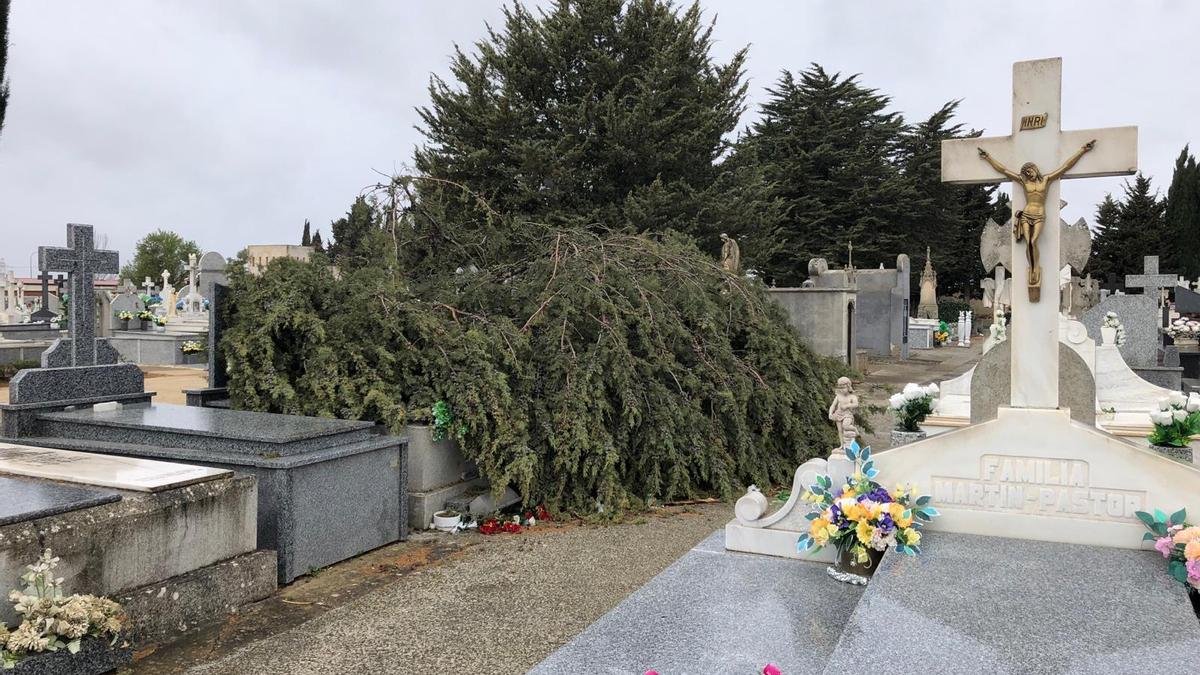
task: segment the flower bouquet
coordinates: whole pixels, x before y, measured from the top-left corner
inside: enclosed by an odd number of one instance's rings
[[[182,343],[180,347],[180,351],[185,354],[196,354],[206,352],[206,347],[202,342],[195,340],[189,340]]]
[[[149,310],[143,310],[137,313],[137,317],[141,322],[141,330],[150,330],[155,320],[155,314]]]
[[[117,315],[120,322],[122,330],[127,330],[129,326],[130,321],[135,318],[134,312],[129,311],[121,311]]]
[[[857,441],[844,451],[855,467],[846,483],[835,488],[829,475],[817,476],[817,482],[808,488],[801,498],[820,508],[806,515],[810,523],[809,532],[798,537],[797,548],[800,553],[813,553],[831,544],[837,548],[838,556],[835,566],[829,569],[829,574],[840,581],[864,585],[889,546],[906,555],[918,554],[922,523],[940,514],[930,504],[931,496],[918,496],[913,485],[899,485],[891,492],[872,479],[879,473],[872,464],[870,447],[859,448]]]
[[[34,667],[34,672],[87,673],[109,672],[130,659],[129,646],[116,647],[124,621],[121,605],[106,598],[84,595],[64,596],[61,589],[64,580],[53,576],[59,561],[48,548],[20,579],[26,586],[21,590],[14,590],[9,594],[14,610],[23,620],[12,632],[0,621],[0,668],[11,669],[27,659],[40,661],[40,667]],[[81,651],[88,653],[86,658],[73,659]]]
[[[936,396],[939,392],[937,385],[932,383],[923,387],[909,382],[902,391],[890,397],[889,405],[896,418],[896,426],[893,436],[893,447],[924,436],[919,425],[935,410],[938,400]]]
[[[1171,336],[1176,343],[1180,345],[1187,344],[1195,345],[1200,337],[1200,321],[1189,317],[1181,317],[1173,321],[1164,331]]]
[[[1200,433],[1200,394],[1194,393],[1187,395],[1176,392],[1159,400],[1157,410],[1152,410],[1149,415],[1155,427],[1148,438],[1150,445],[1163,454],[1190,461],[1192,454],[1189,445],[1191,437]]]
[[[1140,511],[1135,513],[1149,531],[1144,534],[1143,541],[1153,541],[1155,549],[1168,560],[1168,572],[1173,578],[1186,586],[1194,596],[1200,588],[1200,526],[1190,526],[1185,522],[1187,510],[1181,509],[1168,517],[1162,510],[1157,510],[1152,514]]]

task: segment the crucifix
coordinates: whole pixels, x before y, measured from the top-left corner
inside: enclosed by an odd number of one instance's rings
[[[974,185],[1012,180],[1023,188],[1013,190],[1012,281],[1026,280],[1027,293],[1014,289],[1010,296],[1014,318],[1009,337],[1011,348],[1011,405],[1015,407],[1058,408],[1058,302],[1039,302],[1042,280],[1056,278],[1060,259],[1059,179],[1125,175],[1137,171],[1137,128],[1133,126],[1070,131],[1061,130],[1061,58],[1016,62],[1013,67],[1012,102],[1012,134],[1001,137],[955,139],[942,141],[942,181]],[[1008,167],[1021,167],[1018,173]]]
[[[149,296],[153,295],[154,285],[151,276],[147,276],[144,278],[143,287],[146,291],[146,295]]]
[[[69,365],[74,366],[97,365],[97,352],[95,332],[94,274],[114,274],[118,272],[118,252],[94,249],[93,230],[91,225],[67,224],[67,248],[40,246],[38,251],[39,267],[43,272],[60,270],[67,272],[70,291],[70,330]]]

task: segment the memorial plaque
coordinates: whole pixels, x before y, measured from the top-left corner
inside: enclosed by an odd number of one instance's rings
[[[189,485],[232,475],[232,471],[169,462],[38,447],[0,443],[0,473],[100,486],[132,491],[155,492]]]
[[[83,488],[38,479],[0,476],[0,526],[23,522],[118,501],[122,495],[112,491]]]

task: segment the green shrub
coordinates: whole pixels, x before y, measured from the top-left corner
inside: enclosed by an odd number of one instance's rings
[[[968,311],[971,309],[968,302],[959,298],[949,297],[938,298],[938,319],[952,325],[957,323],[960,312]]]
[[[40,362],[35,360],[20,360],[12,362],[0,364],[0,381],[7,381],[16,375],[16,373],[23,369],[36,368],[40,367]]]

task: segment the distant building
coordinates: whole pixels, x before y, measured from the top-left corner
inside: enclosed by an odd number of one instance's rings
[[[261,273],[272,260],[286,257],[306,262],[314,250],[312,246],[290,245],[250,245],[246,247],[247,271],[252,274],[257,275]]]

